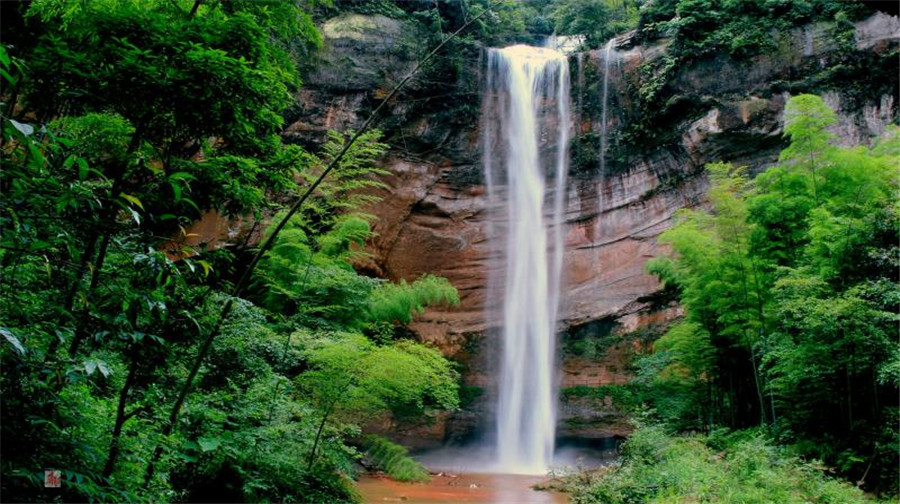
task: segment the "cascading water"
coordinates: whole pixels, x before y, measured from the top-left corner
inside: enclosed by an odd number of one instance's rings
[[[603,54],[603,62],[602,105],[600,125],[600,147],[599,160],[600,168],[599,172],[598,197],[598,231],[596,236],[602,236],[602,218],[604,211],[604,189],[606,174],[606,159],[608,147],[608,102],[610,71],[610,63],[616,57],[614,47],[615,39],[610,39],[605,46]]]
[[[546,472],[552,463],[555,438],[556,381],[555,364],[555,328],[558,309],[563,248],[563,222],[570,121],[568,61],[564,54],[548,49],[519,45],[489,51],[486,101],[484,108],[485,173],[489,199],[502,216],[490,231],[504,237],[502,280],[491,281],[495,291],[502,289],[503,348],[497,414],[497,469],[504,472],[537,474]],[[548,181],[552,181],[552,190],[547,191]]]
[[[604,53],[604,69],[602,91],[602,102],[601,121],[600,125],[601,131],[600,160],[600,172],[601,176],[605,176],[608,127],[608,94],[609,84],[610,64],[613,54],[613,46],[615,39],[610,39],[605,46]]]

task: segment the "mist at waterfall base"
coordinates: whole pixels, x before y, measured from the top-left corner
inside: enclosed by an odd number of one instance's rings
[[[498,327],[501,338],[495,423],[477,443],[420,454],[416,458],[433,470],[537,475],[562,467],[598,465],[614,452],[613,440],[571,442],[556,447],[556,414],[558,383],[556,367],[556,326],[562,282],[563,235],[568,148],[572,125],[568,58],[553,49],[517,45],[489,51],[481,125],[485,182],[489,208],[487,235],[497,262],[488,280],[485,309],[488,327]]]

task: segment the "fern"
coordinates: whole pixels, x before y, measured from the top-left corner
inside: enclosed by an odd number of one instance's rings
[[[408,456],[408,451],[403,447],[377,435],[370,435],[365,437],[364,444],[366,448],[366,456],[373,466],[385,472],[395,480],[405,482],[425,482],[430,481],[430,476],[424,466]]]
[[[444,303],[453,306],[459,304],[459,297],[456,288],[452,286],[446,278],[430,275],[425,275],[411,284],[403,280],[396,284],[390,283],[383,283],[369,298],[368,306],[369,318],[371,322],[396,322],[407,324],[416,316],[422,314],[427,306]]]
[[[387,186],[376,177],[390,175],[389,171],[377,166],[375,161],[387,151],[387,145],[380,142],[381,132],[376,129],[363,134],[341,160],[331,176],[324,180],[308,203],[303,212],[308,223],[315,223],[314,227],[321,232],[329,229],[341,215],[355,212],[381,199],[371,189],[381,189]],[[321,155],[313,162],[312,167],[301,175],[303,181],[310,185],[343,149],[348,139],[353,135],[352,131],[343,134],[332,130],[328,132],[328,141],[323,145]]]

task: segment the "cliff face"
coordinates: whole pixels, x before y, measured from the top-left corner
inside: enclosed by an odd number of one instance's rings
[[[563,336],[562,387],[626,384],[629,354],[646,347],[680,311],[653,277],[644,272],[645,261],[664,252],[655,238],[670,226],[676,210],[703,204],[704,163],[723,160],[761,170],[775,162],[782,147],[782,109],[791,92],[825,90],[826,101],[840,112],[834,131],[845,145],[869,141],[898,117],[896,50],[900,44],[900,19],[880,14],[856,25],[855,57],[870,61],[879,77],[866,74],[834,77],[838,51],[823,25],[776,35],[779,50],[740,62],[721,54],[677,68],[666,84],[687,105],[683,116],[669,117],[663,141],[645,144],[629,141],[625,132],[646,113],[635,96],[642,63],[665,57],[666,41],[647,46],[630,46],[627,38],[617,41],[616,48],[571,56],[573,104],[576,114],[572,172],[567,193],[565,276],[560,326]],[[370,212],[380,217],[374,227],[378,235],[367,245],[372,257],[358,267],[392,280],[413,279],[427,272],[447,277],[460,291],[462,305],[452,310],[431,309],[410,328],[464,366],[464,383],[486,389],[466,410],[430,428],[431,439],[460,437],[479,425],[491,403],[497,320],[485,320],[484,307],[488,274],[502,264],[491,258],[486,238],[486,201],[480,162],[478,107],[482,64],[481,53],[472,50],[450,78],[437,83],[422,80],[396,98],[382,127],[392,148],[384,163],[393,175],[385,179],[388,186]],[[412,66],[423,50],[410,27],[384,17],[349,16],[329,21],[323,28],[327,43],[316,73],[307,79],[285,137],[308,144],[319,143],[327,129],[357,128],[380,99]],[[614,403],[605,400],[589,405],[576,401],[561,408],[561,435],[596,436],[625,434],[628,430]],[[601,138],[604,107],[607,126],[605,172],[600,172],[597,151],[584,148]],[[603,78],[608,68],[607,101],[602,100]],[[828,91],[830,77],[836,91]]]

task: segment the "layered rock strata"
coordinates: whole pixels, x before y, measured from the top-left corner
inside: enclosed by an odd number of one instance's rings
[[[574,162],[567,193],[563,302],[559,327],[563,336],[562,387],[626,384],[630,355],[645,348],[680,311],[655,278],[644,271],[646,261],[665,252],[655,239],[670,226],[678,209],[702,205],[706,183],[702,165],[720,160],[748,166],[757,172],[775,163],[782,147],[783,107],[792,92],[823,91],[827,102],[838,110],[840,121],[833,128],[842,144],[867,143],[898,118],[897,59],[900,29],[898,18],[879,14],[856,25],[855,54],[878,65],[893,65],[893,81],[856,76],[851,96],[845,83],[809,80],[830,71],[840,56],[825,24],[775,35],[779,50],[743,61],[719,54],[678,68],[667,83],[674,95],[690,104],[685,115],[668,121],[665,141],[643,145],[629,144],[624,132],[645,113],[635,95],[643,64],[666,56],[666,40],[635,47],[626,36],[612,52],[596,51],[572,56],[576,143],[598,137],[601,117],[607,117],[608,143],[606,173],[599,173],[599,163]],[[393,280],[412,280],[427,272],[447,277],[460,291],[461,305],[453,309],[431,309],[410,326],[419,339],[432,343],[463,366],[465,384],[486,390],[464,410],[417,433],[435,441],[464,437],[483,426],[491,405],[497,321],[485,317],[486,282],[492,268],[501,267],[488,246],[485,191],[480,162],[478,107],[483,61],[479,51],[468,51],[463,62],[441,82],[420,81],[396,97],[382,126],[391,149],[383,165],[391,171],[381,198],[369,211],[379,217],[367,249],[371,257],[358,265],[363,271]],[[352,15],[328,21],[323,28],[326,41],[322,56],[298,97],[285,138],[308,145],[320,143],[326,130],[357,128],[382,97],[411,68],[422,50],[412,27],[385,17]],[[610,401],[562,407],[561,435],[606,436],[628,433],[619,408]],[[605,68],[609,68],[606,115],[598,95]],[[616,58],[605,65],[606,54]],[[892,69],[878,68],[886,76]]]

